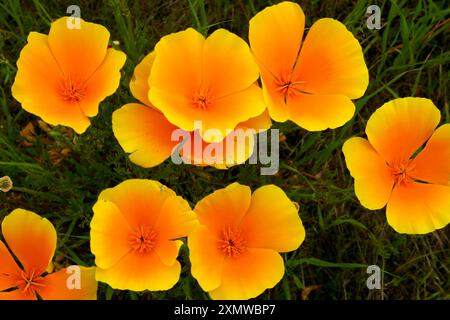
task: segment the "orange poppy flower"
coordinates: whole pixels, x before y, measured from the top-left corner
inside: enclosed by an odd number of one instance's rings
[[[182,241],[176,239],[186,236],[197,223],[196,219],[187,202],[173,191],[156,181],[148,180],[133,179],[124,181],[115,187],[103,191],[93,209],[94,213],[91,223],[91,251],[95,256],[96,268],[96,279],[106,283],[117,289],[126,289],[135,291],[152,290],[167,290],[174,286],[178,281],[181,269],[180,263],[176,260]]]
[[[39,298],[45,300],[95,300],[97,292],[97,283],[95,279],[95,268],[76,267],[79,271],[79,286],[72,287],[68,285],[71,275],[70,269],[66,268],[54,273],[47,273],[55,251],[57,239],[56,230],[48,220],[32,212],[21,209],[16,209],[4,218],[1,226],[3,237],[9,248],[0,240],[0,300],[35,300]],[[20,267],[15,260],[15,257],[20,263]]]
[[[95,116],[98,112],[99,103],[107,97],[115,92],[119,84],[120,78],[120,70],[125,63],[126,57],[124,53],[108,47],[109,33],[107,29],[98,24],[86,22],[80,19],[80,29],[69,29],[67,24],[69,17],[64,17],[52,22],[48,36],[34,31],[28,35],[28,42],[22,50],[17,63],[18,71],[12,89],[12,94],[16,100],[20,102],[25,110],[40,117],[46,122],[53,125],[62,125],[71,127],[78,133],[83,133],[90,125],[89,117]]]
[[[252,195],[250,187],[234,183],[225,188],[218,190],[207,196],[197,204],[194,210],[201,224],[188,238],[192,276],[196,278],[203,290],[207,291],[213,299],[249,299],[259,295],[268,288],[274,287],[282,278],[284,274],[284,262],[279,252],[286,252],[296,250],[301,244],[305,237],[305,231],[296,207],[279,187],[272,185],[267,185],[259,188]]]
[[[386,213],[388,222],[398,233],[421,234],[428,233],[446,226],[450,221],[450,124],[445,124],[436,129],[440,119],[439,109],[429,99],[408,97],[396,99],[386,103],[376,111],[367,122],[366,131],[368,140],[357,137],[351,138],[344,143],[343,150],[347,166],[355,181],[355,193],[362,205],[373,210],[382,208],[387,204]]]
[[[333,19],[320,19],[312,25],[305,40],[302,41],[304,31],[305,19],[304,13],[298,4],[291,2],[283,2],[266,8],[257,14],[250,20],[249,29],[249,36],[250,46],[259,66],[263,87],[264,94],[270,115],[276,121],[282,122],[289,120],[310,131],[317,131],[341,126],[351,119],[354,114],[355,107],[351,100],[361,97],[364,93],[368,85],[368,71],[364,61],[362,49],[355,37],[346,28],[343,24]]]
[[[150,90],[148,95],[150,102],[159,109],[170,122],[180,128],[190,132],[195,130],[195,121],[201,121],[203,125],[200,135],[207,142],[218,142],[222,140],[215,137],[206,137],[203,132],[212,129],[217,130],[222,133],[222,137],[227,136],[227,130],[233,129],[240,123],[262,114],[266,108],[261,90],[256,83],[259,75],[257,66],[246,42],[236,35],[223,29],[218,29],[205,39],[201,34],[192,28],[162,37],[155,47],[156,56],[149,78]]]
[[[124,151],[130,153],[130,161],[145,168],[157,166],[170,157],[173,152],[181,152],[176,147],[182,140],[172,139],[172,134],[180,128],[168,121],[165,116],[149,101],[148,97],[150,88],[149,79],[156,53],[151,52],[135,68],[133,77],[130,83],[130,89],[134,97],[143,104],[135,103],[127,104],[114,112],[112,118],[113,130],[114,134]],[[243,158],[233,157],[227,157],[226,153],[216,159],[204,159],[203,151],[209,144],[201,139],[196,143],[200,146],[201,156],[194,157],[194,143],[198,134],[186,131],[183,138],[187,138],[192,154],[183,154],[185,162],[200,165],[205,165],[209,164],[221,169],[244,162],[249,158],[253,150],[254,138],[252,134],[242,147],[246,151]],[[269,115],[265,110],[261,115],[238,124],[235,129],[253,129],[257,132],[270,128],[271,122]],[[215,143],[221,145],[222,150],[226,150],[226,137],[221,141]]]

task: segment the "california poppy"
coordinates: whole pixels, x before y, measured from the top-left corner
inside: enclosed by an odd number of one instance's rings
[[[197,223],[196,219],[187,202],[173,191],[156,181],[148,180],[132,179],[123,182],[113,188],[107,189],[102,192],[93,208],[94,213],[91,223],[91,249],[97,266],[96,277],[98,281],[104,282],[117,289],[126,289],[135,291],[152,290],[168,290],[176,284],[179,278],[181,269],[180,263],[176,260],[182,241],[175,240],[186,236]]]
[[[125,54],[112,48],[108,48],[109,33],[106,28],[98,24],[86,22],[80,18],[80,28],[69,29],[68,24],[68,17],[62,17],[52,23],[48,35],[35,32],[31,32],[17,62],[18,71],[12,89],[12,96],[20,102],[25,110],[40,117],[46,122],[53,125],[62,125],[71,127],[78,133],[83,133],[90,125],[89,117],[95,116],[98,112],[99,103],[107,97],[115,92],[119,84],[120,78],[120,71],[126,60]]]
[[[155,58],[149,79],[150,90],[148,96],[151,103],[162,112],[169,122],[184,130],[191,132],[195,130],[195,122],[200,121],[204,124],[200,133],[205,142],[218,142],[222,140],[214,137],[205,138],[204,131],[211,129],[218,130],[225,137],[228,130],[232,130],[240,123],[262,114],[266,108],[261,90],[256,83],[259,76],[257,66],[246,42],[236,35],[223,29],[218,29],[205,39],[201,34],[192,28],[162,37],[155,47]]]
[[[396,99],[386,103],[372,114],[367,123],[366,129],[367,139],[356,137],[347,140],[343,147],[343,151],[348,169],[355,180],[355,193],[362,205],[369,209],[381,209],[386,205],[387,222],[399,233],[420,234],[428,233],[446,226],[450,221],[450,124],[444,124],[436,129],[441,117],[439,110],[430,99],[409,97]]]
[[[10,250],[0,240],[0,300],[34,300],[38,299],[49,300],[95,300],[97,292],[97,283],[95,279],[95,268],[76,266],[79,271],[79,287],[69,287],[71,272],[66,268],[54,273],[47,272],[55,251],[57,239],[56,230],[48,220],[30,211],[20,209],[16,209],[4,218],[1,225],[3,237]],[[21,264],[18,264],[15,259]]]
[[[272,185],[267,185],[259,188],[252,195],[250,187],[234,183],[225,188],[218,190],[202,199],[196,206],[194,210],[201,224],[188,237],[192,276],[196,278],[203,290],[207,291],[213,299],[249,299],[259,295],[268,288],[274,287],[282,278],[284,274],[284,264],[283,259],[279,253],[296,250],[301,244],[305,237],[305,231],[296,207],[279,187]]]
[[[355,108],[351,100],[361,97],[364,93],[368,85],[368,71],[365,64],[361,46],[352,34],[343,24],[333,19],[326,18],[317,20],[309,30],[306,39],[302,41],[305,23],[305,16],[300,6],[292,2],[283,2],[266,8],[254,16],[249,22],[249,36],[250,46],[259,66],[265,99],[271,117],[276,121],[282,122],[289,120],[310,131],[317,131],[341,126],[352,118]]]
[[[246,151],[242,160],[237,157],[228,158],[226,153],[210,161],[203,157],[203,151],[209,144],[202,139],[198,130],[190,132],[186,131],[178,138],[172,139],[172,135],[179,127],[169,122],[163,113],[149,101],[148,97],[150,88],[149,79],[153,64],[156,56],[154,52],[150,52],[136,67],[130,85],[130,89],[134,97],[142,103],[129,103],[120,108],[113,113],[112,122],[114,135],[125,152],[130,152],[130,160],[143,167],[152,167],[160,164],[171,156],[175,152],[180,152],[185,162],[200,165],[205,165],[209,164],[222,169],[243,162],[250,157],[253,150],[253,136],[250,136],[248,141],[244,141],[242,147]],[[247,121],[237,124],[236,128],[253,129],[257,132],[268,129],[271,125],[270,117],[266,111],[260,115]],[[188,149],[192,151],[187,153],[176,149],[181,142],[185,138],[189,148],[183,148],[183,150]],[[222,149],[226,151],[226,137],[215,144],[221,144]],[[200,148],[200,156],[194,153]],[[194,142],[199,145],[199,148],[195,147]]]

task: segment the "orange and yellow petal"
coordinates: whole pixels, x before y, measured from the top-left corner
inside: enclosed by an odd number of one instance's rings
[[[313,25],[312,25],[302,46],[294,72],[298,78],[303,84],[301,85],[302,91],[313,94],[326,95],[344,95],[351,99],[355,99],[361,97],[367,88],[369,79],[367,67],[365,63],[362,49],[360,44],[350,31],[341,22],[328,18],[317,20]]]
[[[425,234],[444,227],[450,222],[450,186],[412,182],[407,184],[402,184],[396,185],[388,202],[386,213],[388,222],[398,233],[417,234]]]
[[[99,107],[99,103],[116,91],[120,83],[121,74],[120,70],[123,66],[126,60],[126,55],[122,52],[112,48],[108,49],[104,60],[102,63],[89,78],[86,82],[86,95],[78,102],[83,113],[88,117],[92,117],[97,115]]]
[[[172,266],[175,263],[178,256],[179,252],[180,249],[183,244],[183,241],[179,240],[160,240],[157,244],[154,249],[156,254],[164,265],[168,266]]]
[[[251,199],[251,191],[249,187],[238,183],[233,183],[226,187],[215,191],[198,202],[194,209],[195,212],[199,220],[200,224],[205,225],[210,231],[217,235],[219,235],[228,228],[233,228],[237,227],[246,213],[250,205]]]
[[[246,247],[272,249],[279,252],[286,252],[296,250],[301,244],[305,238],[305,230],[296,207],[282,189],[274,185],[266,185],[259,188],[252,194],[250,206],[239,227],[244,239]]]
[[[366,128],[366,133],[369,141],[374,148],[383,159],[392,164],[403,162],[408,159],[430,138],[434,131],[440,120],[440,114],[439,109],[435,106],[431,100],[423,98],[408,97],[406,98],[400,98],[389,101],[375,111],[369,119]]]
[[[16,286],[16,277],[21,274],[21,270],[5,245],[1,240],[0,242],[0,291],[6,290],[12,288]]]
[[[199,223],[195,214],[192,210],[188,202],[180,196],[168,196],[161,207],[158,218],[155,224],[155,230],[157,230],[159,239],[166,240],[172,240],[187,236]]]
[[[200,87],[202,79],[202,69],[203,50],[205,39],[201,34],[192,28],[162,37],[155,47],[155,51],[156,57],[153,63],[149,80],[150,92],[150,101],[159,109],[166,113],[167,106],[161,104],[153,98],[152,92],[154,88],[163,90],[172,94],[180,95],[191,99],[194,92]],[[184,106],[173,106],[173,108],[181,108]]]
[[[99,199],[93,207],[94,214],[90,224],[91,229],[90,234],[90,241],[91,251],[95,257],[95,262],[98,267],[106,269],[114,265],[131,250],[129,243],[129,235],[133,230],[125,218],[125,217],[113,202]]]
[[[215,110],[209,110],[202,116],[202,138],[207,142],[219,142],[227,135],[228,131],[233,129],[240,123],[255,117],[263,113],[266,108],[261,88],[256,85],[252,85],[246,89],[239,92],[222,97],[213,101],[211,108]],[[210,129],[221,131],[221,138],[209,137],[204,133]]]
[[[219,98],[243,90],[253,84],[259,77],[258,67],[254,59],[246,42],[238,36],[224,29],[217,29],[205,40],[203,51],[203,62],[202,66],[203,72],[203,84],[214,97]]]
[[[221,251],[219,249],[218,239],[204,226],[200,226],[188,236],[189,258],[191,265],[191,270],[192,276],[196,279],[203,290],[207,292],[215,289],[220,286],[222,279],[223,265],[225,258],[225,254]]]
[[[414,171],[414,176],[416,179],[432,183],[446,185],[450,185],[450,124],[445,124],[436,129],[436,130],[428,141],[425,147],[416,157],[414,163],[415,164]]]
[[[181,268],[180,264],[177,260],[170,266],[164,264],[155,252],[151,252],[143,255],[135,252],[131,252],[122,258],[117,264],[110,268],[106,269],[96,268],[96,279],[109,285],[115,289],[139,291],[150,290],[152,291],[167,290],[173,287],[179,280]]]
[[[98,284],[95,278],[95,267],[72,266],[70,269],[66,268],[54,273],[45,276],[42,281],[43,286],[37,288],[37,292],[43,300],[97,300],[97,290]],[[79,284],[77,279],[74,278],[79,276]]]
[[[301,8],[298,4],[291,2],[284,2],[268,7],[261,11],[252,18],[249,23],[249,38],[251,49],[262,72],[264,82],[271,80],[270,78],[278,78],[290,74],[296,62],[303,36],[305,21],[305,17]]]
[[[20,290],[16,290],[4,292],[0,292],[0,301],[3,300],[37,300],[35,293],[29,290],[24,292],[25,291],[18,289]]]
[[[78,76],[80,81],[85,81],[91,77],[105,59],[110,34],[108,30],[101,25],[84,21],[80,17],[80,29],[75,28],[69,29],[68,24],[72,19],[68,17],[62,17],[51,24],[48,41],[51,51],[66,77],[70,74]]]
[[[113,132],[124,151],[130,153],[130,160],[134,163],[145,168],[157,166],[169,158],[172,152],[173,148],[177,145],[178,141],[172,141],[172,134],[177,128],[167,121],[163,114],[147,106],[135,103],[131,103],[125,105],[113,113],[112,120]]]
[[[347,97],[343,95],[324,95],[302,94],[300,93],[290,99],[288,96],[286,107],[289,113],[289,119],[296,123],[298,125],[309,131],[321,131],[329,128],[334,129],[343,125],[349,121],[353,116],[355,111],[355,107],[352,101]]]
[[[263,113],[262,113],[258,116],[249,119],[249,120],[242,122],[237,125],[237,129],[238,128],[252,129],[256,131],[256,133],[270,129],[272,125],[272,121],[271,120],[270,115],[267,109],[265,109]]]
[[[19,58],[17,62],[18,71],[11,90],[14,98],[21,103],[23,109],[42,118],[46,122],[53,125],[63,125],[71,127],[78,133],[83,133],[90,126],[90,121],[76,103],[71,103],[65,100],[61,93],[65,83],[64,76],[50,49],[47,36],[35,32],[31,32],[28,37],[28,42],[22,50]]]
[[[2,233],[5,240],[12,253],[16,256],[27,273],[34,273],[34,275],[40,275],[46,270],[53,257],[55,251],[57,238],[55,229],[51,223],[46,219],[30,211],[20,209],[16,209],[3,219],[2,226]]]
[[[383,208],[389,200],[394,184],[394,179],[384,159],[380,157],[367,140],[359,137],[355,137],[347,140],[343,146],[343,151],[347,167],[355,181],[355,192],[358,199],[364,207],[373,210]]]
[[[126,180],[114,187],[102,191],[98,200],[109,201],[115,204],[122,214],[129,225],[133,228],[139,228],[142,226],[153,227],[159,219],[161,209],[167,198],[176,196],[175,192],[157,181],[144,179],[132,179]]]
[[[219,287],[209,292],[212,299],[223,300],[240,300],[254,298],[261,294],[267,289],[273,288],[282,278],[285,272],[283,259],[278,252],[268,249],[261,249],[249,248],[237,257],[232,258],[228,258],[224,261],[222,279]]]
[[[257,131],[252,128],[247,128],[238,126],[238,127],[226,136],[222,141],[213,143],[208,143],[203,140],[198,130],[194,131],[189,134],[189,139],[183,146],[180,151],[180,155],[182,156],[184,162],[200,166],[204,166],[208,165],[213,166],[218,169],[228,169],[229,167],[243,163],[251,156],[254,149],[254,145],[255,139],[254,135]]]
[[[130,86],[130,90],[134,97],[144,104],[148,106],[152,106],[148,98],[149,88],[150,90],[149,84],[150,74],[156,54],[153,50],[152,52],[145,56],[139,64],[135,67],[133,75],[129,85]]]

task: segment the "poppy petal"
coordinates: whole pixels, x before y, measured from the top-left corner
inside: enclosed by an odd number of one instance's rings
[[[130,160],[137,165],[147,168],[156,166],[160,164],[170,157],[173,149],[178,142],[171,139],[172,134],[177,128],[168,122],[164,116],[159,112],[147,106],[135,103],[131,103],[125,105],[113,113],[112,119],[114,135],[125,152],[131,153]]]
[[[279,252],[286,252],[296,250],[301,244],[305,237],[305,230],[297,210],[295,206],[282,189],[274,185],[266,185],[259,188],[252,194],[250,206],[247,213],[244,217],[239,228],[245,237],[245,247],[272,249]]]
[[[130,85],[130,90],[134,97],[144,104],[148,106],[152,106],[148,98],[149,88],[150,90],[149,84],[150,72],[156,55],[154,51],[145,56],[139,64],[135,67],[133,76],[130,82],[129,87]]]
[[[237,183],[233,183],[226,187],[215,191],[198,202],[194,210],[201,224],[206,226],[211,232],[219,234],[223,233],[223,229],[237,227],[246,213],[250,205],[251,199],[251,189],[247,186]]]
[[[178,93],[186,98],[191,99],[194,91],[200,87],[201,83],[201,63],[203,55],[203,48],[205,40],[201,34],[192,28],[189,28],[183,31],[167,35],[161,38],[155,47],[156,57],[152,66],[149,84],[151,89],[149,97],[151,102],[159,109],[166,113],[166,104],[163,109],[159,100],[155,99],[156,95],[153,89],[164,89],[165,92]],[[176,109],[183,107],[175,105],[172,107]]]
[[[220,286],[222,275],[222,269],[225,258],[225,255],[220,251],[217,243],[218,239],[213,236],[205,226],[199,226],[194,232],[189,235],[188,239],[189,255],[189,259],[191,263],[191,271],[192,275],[199,283],[199,284],[204,291],[212,291]]]
[[[162,240],[158,242],[158,243],[155,247],[155,252],[163,264],[167,266],[171,266],[175,263],[178,256],[179,250],[181,247],[183,243],[181,240],[177,240],[173,241],[169,240]]]
[[[52,224],[46,219],[41,217],[33,212],[21,209],[16,209],[4,218],[2,225],[2,233],[5,240],[12,253],[17,257],[26,272],[38,275],[42,274],[47,268],[54,255],[57,240],[56,231]]]
[[[436,129],[436,130],[428,141],[424,149],[419,153],[415,159],[414,178],[432,183],[446,185],[450,185],[450,124],[445,124]]]
[[[398,233],[417,234],[425,234],[444,227],[450,222],[450,186],[421,183],[412,182],[408,184],[400,184],[395,187],[388,203],[386,213],[388,222]]]
[[[355,99],[361,97],[367,88],[369,79],[368,70],[365,63],[362,49],[360,44],[350,31],[341,22],[328,18],[317,20],[311,27],[303,44],[294,72],[303,83],[302,90],[309,93],[324,95],[344,95],[351,99]]]
[[[125,218],[115,204],[109,201],[99,200],[93,207],[94,214],[90,224],[91,229],[90,234],[90,239],[91,251],[94,255],[96,265],[105,269],[111,267],[116,263],[131,250],[128,239],[129,235],[133,231]]]
[[[251,156],[254,149],[255,136],[255,132],[253,128],[247,128],[238,126],[238,127],[226,136],[222,141],[213,143],[208,143],[203,140],[197,130],[190,133],[189,140],[185,143],[180,151],[180,153],[185,163],[190,163],[199,166],[211,165],[218,169],[226,169],[232,166],[243,163]],[[197,147],[198,144],[202,147]]]
[[[84,21],[79,17],[80,28],[69,29],[68,24],[71,22],[69,17],[63,17],[53,22],[49,31],[48,42],[51,50],[54,56],[65,75],[77,75],[81,81],[88,80],[101,64],[105,58],[110,34],[108,30],[101,25]]]
[[[154,180],[138,179],[131,179],[123,182],[112,188],[107,189],[101,192],[99,196],[99,200],[109,201],[115,204],[131,227],[136,228],[143,226],[153,227],[158,220],[161,209],[164,203],[168,197],[176,196],[174,191]]]
[[[150,290],[152,291],[167,290],[171,288],[178,282],[181,269],[180,263],[177,260],[173,265],[168,266],[163,263],[155,252],[141,255],[135,252],[131,252],[125,256],[115,265],[108,269],[97,268],[96,275],[97,280],[106,283],[115,289],[138,291]]]
[[[258,133],[262,131],[268,130],[272,126],[272,122],[270,116],[270,115],[267,109],[265,109],[265,111],[258,116],[249,119],[249,120],[242,122],[237,125],[237,128],[242,128],[253,129]]]
[[[18,290],[14,290],[12,291],[4,292],[0,292],[0,301],[3,300],[37,300],[37,298],[34,292],[28,291]]]
[[[375,111],[369,119],[366,126],[366,133],[369,141],[377,152],[382,157],[389,163],[395,163],[402,162],[408,159],[429,139],[440,120],[440,112],[430,99],[411,97],[400,98],[389,101]]]
[[[21,274],[21,270],[2,241],[0,241],[0,291],[12,288],[16,286],[16,276]]]
[[[195,214],[191,209],[189,204],[186,200],[179,196],[172,196],[167,198],[161,207],[159,216],[155,224],[155,229],[158,230],[158,237],[163,240],[172,240],[184,237],[190,233],[198,224],[198,222]]]
[[[383,208],[386,204],[391,194],[394,184],[394,180],[390,171],[383,158],[381,158],[367,140],[359,137],[355,137],[347,140],[344,144],[342,149],[345,156],[346,165],[355,181],[355,192],[357,197],[363,206],[372,210]]]
[[[40,34],[35,32],[31,32],[28,37],[28,42],[22,50],[19,58],[17,62],[18,70],[11,90],[14,98],[22,104],[23,109],[42,118],[46,122],[53,125],[59,124],[68,126],[72,128],[78,133],[83,133],[90,126],[90,121],[82,111],[78,104],[66,102],[61,96],[59,91],[63,82],[63,75],[49,47],[46,35]]]
[[[79,274],[75,275],[72,270],[65,268],[57,272],[45,276],[42,281],[43,286],[37,289],[37,293],[41,296],[43,300],[97,300],[97,288],[98,284],[95,278],[95,267],[89,267],[75,266],[79,268]],[[71,278],[71,276],[79,276],[79,288],[69,286]]]
[[[236,299],[247,299],[254,298],[263,293],[266,289],[273,288],[282,278],[284,274],[284,265],[282,257],[276,251],[267,249],[258,249],[250,248],[237,257],[231,258],[227,258],[224,262],[221,285],[216,289],[209,293],[211,298],[223,300]]]
[[[287,105],[290,115],[290,119],[300,126],[309,131],[317,131],[324,130],[329,128],[334,129],[343,125],[349,121],[353,116],[355,111],[355,107],[352,101],[347,97],[343,95],[323,95],[299,94],[296,96],[287,100]]]
[[[110,48],[107,52],[104,60],[101,64],[87,81],[86,84],[86,95],[79,102],[80,107],[86,116],[91,117],[98,115],[99,103],[116,91],[119,85],[121,76],[120,70],[123,66],[127,57],[123,52]]]
[[[259,75],[258,67],[254,59],[246,42],[238,36],[224,29],[216,29],[206,40],[204,44],[203,54],[204,60],[202,68],[204,73],[203,78],[204,84],[215,98],[219,98],[229,94],[235,93],[250,86],[258,79]]]
[[[266,82],[270,77],[276,77],[291,73],[296,62],[304,32],[305,18],[304,14],[300,6],[295,3],[286,1],[266,8],[255,15],[249,22],[249,40],[252,51],[263,74],[263,78]]]
[[[214,113],[208,113],[203,117],[202,130],[202,137],[207,142],[219,142],[234,128],[241,122],[246,121],[263,113],[266,108],[261,88],[256,85],[252,85],[245,90],[222,97],[213,101]],[[214,129],[219,130],[222,134],[221,139],[217,139],[214,137],[208,138],[204,133],[209,129]]]

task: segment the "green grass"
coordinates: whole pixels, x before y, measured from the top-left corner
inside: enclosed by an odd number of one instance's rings
[[[7,194],[0,193],[0,220],[15,208],[25,208],[45,216],[56,226],[59,237],[55,259],[57,267],[72,264],[93,265],[93,257],[89,249],[89,223],[92,216],[92,208],[100,191],[129,178],[146,178],[159,180],[183,196],[193,205],[206,195],[235,181],[249,185],[254,189],[269,182],[280,186],[292,200],[300,203],[300,214],[307,231],[306,240],[297,251],[285,255],[286,275],[275,288],[264,293],[262,299],[300,299],[312,287],[309,299],[450,299],[450,251],[449,228],[421,236],[399,235],[387,224],[384,211],[370,211],[362,207],[354,196],[353,182],[346,168],[341,150],[343,142],[351,136],[363,136],[366,121],[374,110],[390,99],[405,96],[421,96],[431,98],[441,111],[443,124],[450,121],[448,101],[449,78],[450,10],[444,1],[368,1],[301,1],[308,27],[319,18],[330,17],[343,21],[362,44],[370,75],[370,84],[364,97],[357,101],[357,112],[352,121],[338,129],[312,134],[291,123],[275,124],[287,138],[280,144],[280,172],[274,176],[259,176],[259,165],[243,165],[226,171],[182,165],[177,166],[168,161],[154,169],[143,169],[131,163],[114,138],[111,128],[111,113],[126,103],[135,101],[129,91],[128,84],[135,65],[150,51],[161,36],[192,26],[205,34],[221,26],[247,39],[248,19],[272,1],[204,1],[200,0],[136,1],[113,0],[105,1],[79,1],[82,18],[105,26],[111,31],[111,40],[120,40],[120,47],[128,56],[118,91],[101,104],[100,111],[85,134],[79,136],[62,127],[56,127],[47,132],[38,125],[36,117],[25,112],[9,93],[16,71],[15,63],[30,31],[48,33],[50,21],[62,16],[73,1],[39,0],[27,1],[5,0],[0,3],[0,176],[9,175],[14,182],[14,189]],[[180,257],[183,267],[181,281],[170,291],[137,293],[113,290],[105,284],[100,284],[99,299],[200,299],[207,298],[190,274],[187,247],[183,246]],[[378,264],[383,271],[383,290],[367,290],[366,285],[366,265]],[[382,11],[382,30],[369,30],[365,24],[365,9],[372,4],[378,4]],[[31,147],[25,146],[19,132],[31,121],[36,129],[36,140]],[[66,147],[72,152],[59,163],[54,164],[54,154]]]

